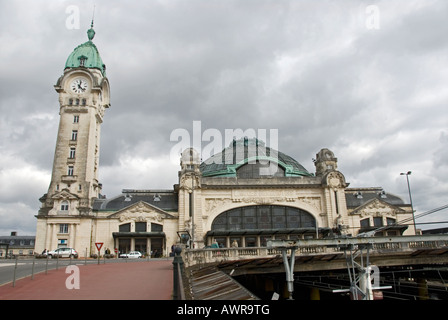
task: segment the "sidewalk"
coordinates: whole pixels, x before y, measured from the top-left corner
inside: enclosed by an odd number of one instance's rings
[[[33,281],[30,276],[16,281],[14,288],[11,283],[0,286],[0,300],[172,300],[173,270],[172,259],[166,260],[155,260],[124,263],[118,263],[82,265],[76,265],[79,269],[80,289],[67,289],[66,282],[69,277],[68,284],[73,284],[74,271],[67,272],[65,267],[58,270],[49,270],[47,275],[43,272],[35,275]]]

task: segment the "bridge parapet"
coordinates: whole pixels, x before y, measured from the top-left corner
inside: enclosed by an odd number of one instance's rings
[[[203,264],[216,263],[224,261],[233,261],[274,257],[282,255],[282,248],[286,247],[290,250],[295,250],[295,257],[341,253],[349,246],[361,246],[370,245],[370,252],[373,254],[387,254],[429,249],[448,249],[448,235],[427,235],[423,236],[407,236],[385,237],[370,237],[348,238],[322,239],[314,239],[293,241],[283,240],[272,240],[268,243],[268,247],[250,247],[228,248],[211,248],[184,250],[183,255],[184,262],[186,267],[190,267],[199,264]]]

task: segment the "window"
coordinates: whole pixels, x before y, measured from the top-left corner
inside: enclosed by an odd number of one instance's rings
[[[67,224],[59,224],[59,233],[61,233],[65,234],[69,233],[69,225]]]
[[[284,206],[261,206],[251,206],[232,209],[225,212],[217,216],[212,223],[212,230],[256,230],[263,229],[268,230],[277,229],[316,228],[316,222],[314,217],[306,211],[296,208]]]
[[[85,56],[81,56],[77,59],[79,59],[79,65],[80,67],[84,67],[85,65],[85,61],[86,63],[87,57]]]
[[[69,209],[69,205],[68,201],[63,201],[61,204],[61,211],[68,211]]]
[[[69,176],[73,176],[74,174],[74,167],[72,166],[68,166],[67,175]]]
[[[240,178],[247,178],[245,179],[254,178],[266,177],[279,176],[285,176],[285,170],[273,162],[263,163],[257,160],[257,163],[248,163],[240,167],[237,171],[237,177]]]
[[[72,159],[76,158],[75,157],[75,153],[76,149],[73,147],[71,148],[70,149],[69,158]]]
[[[386,219],[387,225],[394,225],[396,223],[396,219],[392,218],[388,218]]]
[[[135,227],[135,232],[146,232],[147,228],[147,223],[145,222],[136,222]]]
[[[76,141],[77,140],[78,132],[77,130],[73,130],[71,135],[71,139],[72,141]]]
[[[151,224],[151,232],[162,232],[163,230],[163,225],[152,223]]]
[[[71,97],[69,100],[69,105],[73,105],[73,100]]]
[[[361,228],[366,228],[370,227],[370,219],[368,218],[361,220],[360,223]]]
[[[376,217],[372,218],[374,219],[374,225],[375,227],[379,227],[383,226],[383,224],[382,217]]]
[[[72,122],[76,123],[79,123],[79,115],[74,115],[74,121]]]
[[[86,105],[86,100],[84,97],[82,100],[82,105]]]
[[[119,232],[130,232],[130,227],[131,227],[130,223],[126,223],[126,224],[119,225]]]
[[[80,103],[80,99],[76,99],[76,105],[79,105]]]

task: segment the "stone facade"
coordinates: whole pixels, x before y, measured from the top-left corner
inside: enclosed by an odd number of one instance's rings
[[[412,234],[414,229],[393,224],[412,217],[411,206],[404,203],[401,199],[378,188],[350,188],[343,174],[338,171],[337,159],[331,150],[323,149],[316,154],[314,174],[309,172],[295,160],[279,151],[265,147],[263,142],[255,139],[237,139],[221,152],[202,162],[196,150],[190,148],[181,153],[179,179],[172,190],[124,190],[121,195],[108,199],[101,195],[101,185],[98,180],[100,135],[105,112],[110,105],[110,89],[104,66],[93,43],[91,32],[88,42],[76,48],[70,56],[70,62],[55,85],[60,105],[60,119],[51,180],[48,191],[40,200],[42,205],[38,213],[35,251],[52,250],[61,246],[74,247],[81,257],[97,253],[95,242],[103,242],[102,250],[122,252],[137,250],[157,256],[161,254],[168,255],[172,246],[180,243],[196,248],[213,245],[216,240],[221,246],[262,246],[268,238],[294,239],[354,235],[389,225],[381,231],[385,234]],[[102,62],[88,65],[90,57]],[[81,62],[74,66],[78,54]],[[234,160],[228,164],[221,159]],[[86,55],[87,48],[91,53]]]

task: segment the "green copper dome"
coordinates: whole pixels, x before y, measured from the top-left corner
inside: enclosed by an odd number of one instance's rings
[[[105,77],[106,67],[101,58],[98,50],[96,46],[92,41],[95,35],[95,31],[93,29],[93,23],[92,26],[87,32],[89,41],[82,44],[75,48],[66,61],[65,68],[78,68],[76,67],[94,68],[100,70]]]
[[[256,173],[260,168],[260,163],[270,163],[277,164],[280,170],[276,171],[275,176],[297,177],[306,176],[313,176],[304,167],[291,157],[281,152],[265,146],[265,143],[255,138],[252,139],[245,138],[234,141],[226,148],[221,152],[214,155],[205,161],[201,163],[200,168],[203,177],[262,177]],[[248,172],[249,167],[242,168],[249,164],[257,164],[253,166],[256,170],[252,172]],[[237,174],[241,168],[243,175]],[[267,169],[266,166],[262,171]]]

